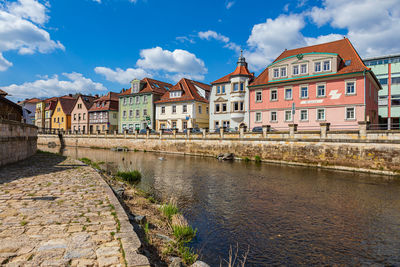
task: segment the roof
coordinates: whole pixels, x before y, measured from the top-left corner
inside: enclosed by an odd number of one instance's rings
[[[145,78],[140,81],[144,84],[144,85],[138,93],[153,93],[157,94],[162,95],[172,87],[173,85],[168,83],[149,78]],[[132,88],[124,90],[120,93],[120,96],[128,95],[132,94]]]
[[[186,101],[196,101],[208,103],[208,99],[201,96],[195,86],[197,86],[205,90],[206,94],[206,95],[210,93],[211,89],[211,86],[203,83],[191,80],[184,78],[182,78],[178,83],[171,88],[171,90],[164,93],[160,100],[155,102],[156,104],[159,103],[177,102]],[[170,92],[174,92],[172,91],[182,91],[182,93],[181,97],[173,98],[170,97]]]
[[[61,106],[63,111],[66,115],[70,115],[75,105],[76,99],[72,98],[68,98],[60,97],[58,100]]]
[[[32,103],[33,104],[39,102],[43,101],[42,100],[37,98],[29,98],[31,99],[26,99],[22,101],[20,101],[17,103],[21,105],[22,104]]]
[[[94,96],[80,95],[79,94],[77,101],[80,97],[82,100],[82,101],[84,104],[87,110],[89,110],[93,104],[96,98]]]
[[[8,93],[0,89],[0,96],[4,96],[3,97],[7,95],[8,95]]]
[[[97,111],[118,111],[119,99],[119,94],[114,92],[109,92],[108,94],[94,100],[92,105],[90,109],[89,110],[90,112]],[[99,103],[99,106],[96,105]]]
[[[58,97],[54,97],[50,98],[44,100],[45,104],[49,103],[50,104],[46,106],[45,110],[54,110],[57,104],[59,99],[61,98],[68,99],[72,99],[76,100],[75,99],[74,97],[69,95],[65,95],[65,96]]]
[[[346,38],[335,41],[321,44],[289,50],[285,50],[278,58],[276,58],[272,64],[283,59],[300,54],[311,53],[334,53],[338,55],[342,60],[342,61],[338,63],[338,71],[335,73],[328,73],[325,75],[320,75],[317,77],[323,77],[357,72],[361,72],[366,70],[370,70],[370,68],[366,67],[358,54],[351,43],[348,38]],[[251,86],[262,85],[275,82],[273,81],[268,81],[268,74],[269,66],[249,85]],[[297,79],[292,79],[289,81],[301,80],[305,80],[310,78],[308,77],[300,77]],[[344,63],[348,60],[351,60],[351,64],[346,67]]]
[[[374,57],[366,58],[363,59],[364,63],[366,61],[375,60],[388,59],[400,57],[400,54],[393,54],[391,55],[387,55]]]
[[[238,76],[246,76],[252,78],[254,77],[254,74],[249,71],[247,67],[247,63],[246,63],[245,59],[242,54],[243,51],[241,51],[241,54],[237,63],[237,66],[235,70],[231,73],[211,83],[211,84],[226,83],[230,82],[231,77]]]

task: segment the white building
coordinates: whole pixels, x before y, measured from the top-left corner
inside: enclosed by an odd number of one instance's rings
[[[238,130],[241,125],[249,127],[249,92],[247,87],[254,77],[254,74],[249,72],[246,61],[242,54],[240,55],[235,71],[213,82],[212,83],[212,89],[210,99],[210,112],[209,127],[210,131],[214,131],[219,128],[222,127],[229,129]]]

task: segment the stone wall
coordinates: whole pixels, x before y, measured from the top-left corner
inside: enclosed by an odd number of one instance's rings
[[[31,156],[36,153],[37,147],[37,126],[25,124],[15,121],[4,120],[0,119],[0,166],[10,163],[25,159]]]
[[[349,170],[354,170],[390,174],[400,173],[400,131],[367,131],[361,127],[359,131],[325,131],[299,132],[295,131],[263,133],[206,133],[187,136],[183,134],[151,134],[147,135],[133,134],[91,135],[64,135],[65,146],[71,146],[97,148],[106,148],[125,147],[131,150],[141,150],[211,156],[216,156],[222,153],[233,152],[236,157],[254,160],[257,155],[264,161],[270,162],[283,163]],[[53,142],[60,144],[58,135],[39,135],[39,144],[46,144]]]

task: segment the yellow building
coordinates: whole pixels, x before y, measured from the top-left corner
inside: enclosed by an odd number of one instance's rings
[[[74,107],[76,100],[75,98],[69,98],[59,97],[56,106],[53,113],[51,117],[52,127],[53,129],[57,129],[66,131],[71,129],[71,113]]]

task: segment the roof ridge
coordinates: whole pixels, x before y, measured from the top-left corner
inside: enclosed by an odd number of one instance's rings
[[[192,98],[194,98],[193,94],[192,93],[189,85],[187,81],[189,80],[185,78],[182,78],[184,81],[186,85],[190,95],[191,95]]]
[[[355,49],[354,47],[348,38],[344,38],[346,39],[348,44],[349,44],[351,48],[355,53],[356,54],[358,59],[361,63],[366,69],[370,70],[372,68],[367,67],[364,63],[359,54]]]

